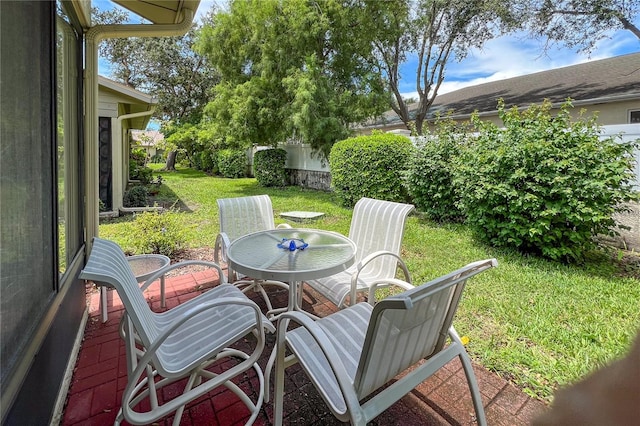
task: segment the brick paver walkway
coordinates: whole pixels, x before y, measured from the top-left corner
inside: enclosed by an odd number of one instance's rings
[[[88,320],[82,345],[72,379],[62,420],[62,425],[112,425],[120,406],[122,393],[126,384],[126,364],[124,343],[117,333],[123,307],[115,291],[109,291],[109,321],[101,323],[99,317],[98,291],[91,293]],[[473,407],[464,374],[459,362],[453,361],[374,420],[374,425],[462,425],[475,424]],[[529,397],[505,380],[481,367],[474,365],[485,407],[488,425],[528,425],[535,415],[546,408],[543,403]],[[321,398],[302,370],[297,366],[288,369],[285,387],[284,424],[313,425],[341,424],[331,414]],[[243,424],[249,417],[247,408],[227,389],[214,391],[186,406],[180,425],[230,425]],[[217,283],[217,275],[206,271],[166,278],[167,309],[194,297]],[[304,308],[322,317],[336,309],[322,298],[305,287]],[[160,311],[159,286],[154,284],[145,293],[153,310]],[[271,403],[265,403],[255,425],[270,425],[273,417]],[[270,293],[275,306],[286,306],[287,294],[282,290],[276,290]],[[275,339],[268,334],[266,348],[259,364],[264,369]],[[257,379],[249,375],[243,386],[257,387]],[[153,424],[169,425],[174,419],[170,416]],[[256,303],[261,303],[260,297],[252,296]]]

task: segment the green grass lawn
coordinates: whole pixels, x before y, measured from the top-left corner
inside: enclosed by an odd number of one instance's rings
[[[458,268],[472,261],[490,257],[498,258],[499,267],[479,275],[467,287],[454,324],[460,335],[469,337],[468,350],[474,360],[511,380],[532,396],[549,401],[555,388],[573,381],[599,366],[625,353],[640,326],[640,280],[620,275],[613,256],[596,252],[584,266],[569,266],[506,251],[499,251],[477,243],[464,225],[436,225],[415,214],[409,217],[403,243],[402,254],[413,276],[414,284],[420,284]],[[312,227],[348,234],[351,210],[340,207],[334,194],[292,187],[277,189],[259,187],[254,179],[226,179],[208,176],[194,170],[182,169],[173,173],[162,173],[164,184],[159,195],[167,201],[176,201],[186,211],[184,225],[188,232],[188,246],[193,247],[212,247],[219,229],[216,199],[267,193],[272,199],[277,223],[281,223],[279,213],[291,210],[323,211],[326,215],[316,222],[293,226]],[[130,231],[131,215],[100,224],[100,237],[116,240],[126,250],[132,248],[132,239],[137,237]]]

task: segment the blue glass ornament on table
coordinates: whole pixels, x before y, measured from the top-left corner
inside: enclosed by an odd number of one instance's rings
[[[291,238],[292,239],[283,238],[281,243],[276,244],[278,248],[286,249],[290,251],[303,250],[309,246],[309,244],[305,243],[303,239]]]

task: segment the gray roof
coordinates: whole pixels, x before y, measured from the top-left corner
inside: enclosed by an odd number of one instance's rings
[[[574,100],[574,105],[585,105],[619,100],[640,99],[640,53],[635,53],[539,72],[522,76],[471,86],[437,96],[429,111],[427,119],[434,118],[438,111],[444,112],[452,111],[455,116],[468,115],[477,110],[479,113],[496,111],[499,98],[503,98],[507,107],[525,107],[548,99],[554,103],[564,102],[568,97]],[[400,122],[394,111],[388,111],[377,122],[378,124]],[[409,109],[414,111],[418,104],[411,104]]]

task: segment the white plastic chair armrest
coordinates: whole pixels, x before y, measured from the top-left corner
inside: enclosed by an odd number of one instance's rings
[[[198,260],[188,260],[168,265],[162,268],[155,273],[147,279],[141,287],[141,291],[145,290],[155,281],[159,278],[163,276],[170,271],[187,266],[192,265],[197,265],[208,266],[217,270],[219,275],[220,284],[226,283],[226,278],[222,272],[221,267],[217,263],[208,261]]]
[[[281,223],[276,226],[276,229],[288,229],[292,228],[289,224],[285,223]]]
[[[392,279],[388,279],[381,281],[377,281],[373,283],[369,289],[368,300],[369,304],[374,305],[376,301],[375,293],[378,289],[383,288],[390,287],[394,285],[406,290],[414,289],[414,285],[406,281],[395,278]]]
[[[214,260],[216,263],[220,263],[220,261],[227,263],[227,251],[231,243],[228,235],[224,232],[220,232],[217,236],[215,241],[214,248]],[[221,254],[221,259],[217,258],[219,253]]]
[[[392,256],[396,259],[404,274],[406,283],[411,284],[412,280],[406,264],[398,254],[388,251],[377,251],[368,255],[357,264],[356,269],[351,278],[351,293],[350,291],[351,304],[354,304],[357,291],[357,284],[360,272],[371,262],[379,257],[386,256]],[[387,280],[390,282],[396,278],[391,277]]]

